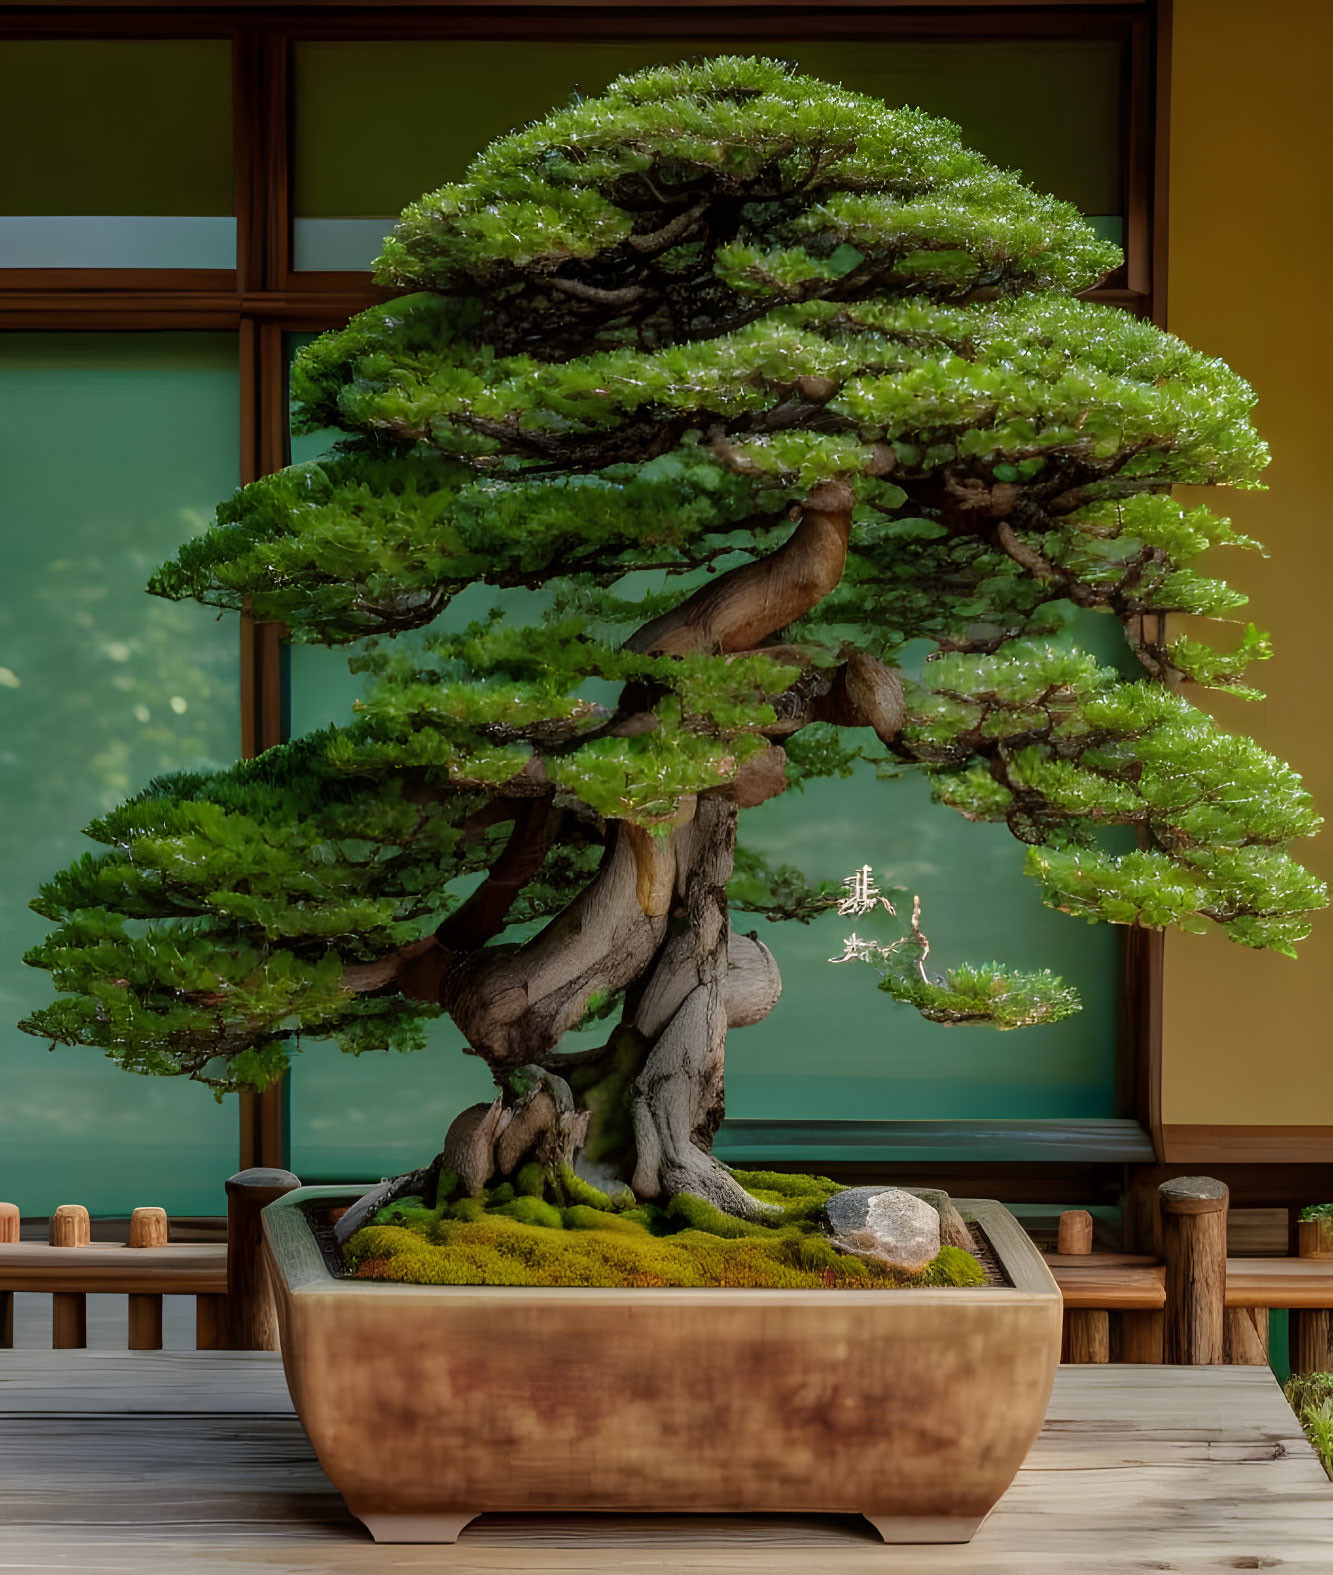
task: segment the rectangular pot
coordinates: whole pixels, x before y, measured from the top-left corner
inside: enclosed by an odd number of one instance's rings
[[[487,1511],[840,1512],[864,1514],[888,1542],[966,1542],[1012,1480],[1042,1424],[1060,1356],[1061,1294],[1035,1245],[1005,1208],[992,1201],[958,1201],[962,1214],[980,1225],[1013,1284],[1007,1287],[881,1290],[615,1289],[415,1286],[337,1278],[330,1270],[306,1219],[308,1204],[350,1202],[346,1187],[294,1190],[263,1211],[286,1373],[296,1410],[327,1474],[377,1541],[451,1542],[473,1517]]]

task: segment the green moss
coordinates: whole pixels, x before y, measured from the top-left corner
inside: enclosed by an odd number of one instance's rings
[[[561,1211],[553,1205],[539,1198],[528,1196],[523,1196],[500,1205],[490,1212],[489,1217],[502,1216],[530,1226],[554,1230],[561,1230],[564,1224]]]
[[[559,1190],[563,1193],[565,1202],[570,1205],[582,1205],[594,1210],[613,1211],[616,1205],[608,1194],[587,1181],[568,1166],[561,1166],[558,1177]]]
[[[571,1071],[569,1082],[578,1102],[592,1112],[588,1139],[583,1152],[591,1163],[613,1162],[632,1151],[633,1139],[631,1086],[642,1067],[649,1046],[643,1036],[632,1028],[621,1024],[612,1034],[608,1043],[609,1060]]]
[[[513,1185],[516,1193],[520,1195],[540,1197],[544,1195],[546,1183],[546,1173],[543,1167],[535,1162],[530,1162],[521,1167],[514,1177]]]
[[[486,1193],[487,1201],[494,1206],[502,1205],[513,1201],[515,1194],[515,1187],[506,1181],[493,1189],[488,1189]]]
[[[821,1202],[828,1197],[845,1189],[839,1184],[826,1177],[792,1173],[781,1173],[733,1168],[732,1173],[741,1186],[756,1196],[766,1193],[791,1200],[815,1199]]]
[[[645,1229],[644,1223],[634,1219],[628,1214],[611,1213],[579,1204],[560,1211],[565,1229],[570,1230],[598,1230],[625,1233],[633,1235],[642,1235]]]
[[[692,1194],[679,1194],[671,1199],[665,1211],[667,1220],[675,1223],[677,1227],[698,1230],[723,1239],[739,1239],[772,1235],[772,1227],[763,1224],[747,1221],[725,1213],[704,1200]]]
[[[583,1182],[587,1195],[603,1198],[602,1206],[579,1201],[562,1208],[529,1194],[498,1205],[479,1199],[464,1200],[437,1211],[414,1208],[388,1210],[352,1238],[344,1254],[349,1269],[358,1277],[413,1283],[509,1285],[626,1286],[730,1286],[764,1288],[874,1288],[985,1284],[984,1270],[969,1254],[948,1246],[917,1276],[902,1275],[838,1251],[816,1219],[831,1182],[818,1191],[791,1186],[784,1176],[786,1208],[775,1207],[771,1220],[740,1221],[689,1195],[677,1195],[664,1207],[648,1204],[617,1211],[605,1196]]]

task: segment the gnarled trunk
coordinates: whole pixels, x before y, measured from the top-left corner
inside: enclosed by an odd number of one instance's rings
[[[474,1051],[486,1057],[503,1088],[499,1100],[464,1111],[450,1129],[441,1161],[472,1194],[534,1160],[556,1173],[562,1165],[580,1165],[599,1185],[629,1184],[642,1200],[691,1192],[732,1213],[751,1214],[756,1205],[708,1151],[723,1116],[726,1029],[759,1021],[772,1008],[781,990],[776,962],[758,939],[730,931],[725,894],[735,846],[736,803],[719,793],[696,800],[688,819],[667,835],[651,837],[621,825],[596,880],[539,938],[507,954],[479,952],[450,991],[450,1009]],[[625,1019],[604,1052],[561,1056],[556,1047],[561,1033],[580,1016],[592,993],[627,990]]]
[[[773,955],[756,938],[730,931],[724,888],[732,870],[738,808],[759,804],[786,787],[786,757],[779,740],[813,720],[872,727],[886,740],[902,725],[902,690],[895,673],[857,652],[832,671],[815,667],[799,648],[764,646],[836,587],[844,568],[854,499],[846,483],[831,479],[810,490],[789,540],[766,557],[729,571],[638,631],[627,647],[651,654],[736,653],[766,648],[808,670],[781,701],[767,747],[752,757],[728,786],[683,800],[673,826],[649,830],[625,820],[610,826],[605,857],[586,890],[524,946],[488,946],[516,893],[542,862],[552,797],[541,770],[524,777],[524,806],[513,811],[514,833],[485,882],[435,937],[344,975],[346,989],[396,988],[441,1003],[496,1076],[500,1097],[462,1113],[451,1126],[439,1161],[470,1194],[537,1161],[558,1185],[561,1168],[573,1165],[600,1185],[630,1185],[641,1200],[690,1192],[735,1215],[754,1215],[760,1207],[709,1153],[722,1116],[726,1030],[762,1020],[781,994]],[[627,999],[622,1021],[602,1050],[561,1056],[558,1041],[584,1016],[593,997],[621,993]]]

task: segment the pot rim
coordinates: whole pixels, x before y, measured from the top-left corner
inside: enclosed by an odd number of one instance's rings
[[[1007,1286],[961,1287],[910,1287],[847,1291],[840,1295],[825,1288],[502,1286],[468,1285],[426,1285],[337,1277],[331,1270],[309,1225],[305,1206],[316,1201],[353,1201],[362,1194],[352,1185],[300,1186],[264,1208],[261,1218],[271,1267],[292,1296],[402,1296],[516,1301],[522,1299],[616,1303],[636,1307],[709,1299],[775,1305],[808,1305],[835,1297],[840,1306],[850,1298],[858,1305],[953,1305],[979,1301],[992,1305],[997,1297],[1011,1306],[1015,1300],[1045,1302],[1062,1296],[1040,1250],[1002,1203],[986,1199],[952,1199],[962,1216],[979,1224],[1013,1284]]]

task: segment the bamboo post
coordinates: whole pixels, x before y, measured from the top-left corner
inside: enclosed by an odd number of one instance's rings
[[[1209,1177],[1179,1177],[1160,1184],[1166,1293],[1164,1359],[1169,1364],[1219,1365],[1224,1361],[1227,1208],[1229,1195],[1226,1185]]]
[[[163,1300],[161,1294],[129,1293],[128,1298],[128,1345],[130,1350],[161,1350],[163,1342]],[[168,1220],[165,1210],[159,1207],[139,1207],[132,1212],[129,1230],[128,1246],[135,1249],[150,1249],[166,1245],[168,1241]]]
[[[17,1244],[20,1238],[20,1217],[17,1205],[10,1203],[0,1203],[0,1245]],[[10,1349],[13,1345],[14,1333],[13,1292],[0,1291],[0,1349]]]
[[[1100,1364],[1109,1362],[1109,1316],[1107,1310],[1091,1309],[1074,1309],[1064,1314],[1065,1361],[1075,1364]],[[1057,1249],[1060,1255],[1078,1256],[1091,1254],[1093,1225],[1090,1213],[1085,1210],[1070,1210],[1061,1213],[1058,1230]]]
[[[52,1349],[73,1349],[86,1347],[86,1297],[83,1293],[59,1292],[52,1294]],[[48,1241],[51,1246],[66,1247],[85,1247],[91,1242],[90,1220],[87,1209],[81,1205],[65,1204],[56,1208],[49,1221]]]
[[[225,1185],[228,1201],[227,1306],[228,1343],[233,1350],[275,1350],[279,1348],[277,1320],[262,1247],[261,1209],[301,1185],[298,1178],[286,1170],[255,1167],[232,1176]]]

